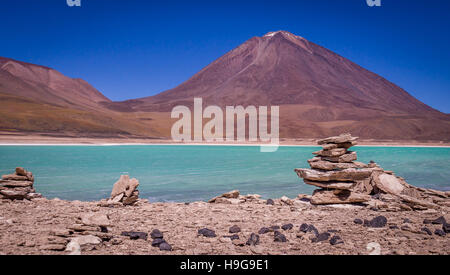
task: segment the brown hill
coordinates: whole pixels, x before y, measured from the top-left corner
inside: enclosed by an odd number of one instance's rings
[[[112,108],[131,111],[169,111],[176,105],[192,105],[193,97],[202,97],[205,105],[217,105],[221,106],[232,105],[280,105],[280,120],[281,136],[286,138],[309,137],[320,137],[338,134],[344,131],[348,131],[363,138],[392,139],[415,139],[450,140],[450,117],[424,104],[399,87],[383,78],[332,52],[303,38],[284,31],[270,32],[262,37],[255,37],[216,60],[187,81],[177,87],[154,96],[117,103],[107,104]]]
[[[53,69],[37,65],[0,57],[0,131],[26,133],[42,133],[61,136],[108,137],[164,137],[169,134],[161,132],[148,122],[155,120],[160,120],[156,114],[156,119],[150,114],[142,115],[138,113],[126,114],[115,112],[103,107],[103,104],[111,101],[84,80],[70,78]]]

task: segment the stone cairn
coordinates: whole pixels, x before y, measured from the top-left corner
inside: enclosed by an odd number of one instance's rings
[[[139,181],[134,178],[130,179],[129,175],[122,175],[118,181],[114,185],[109,199],[100,201],[100,206],[109,206],[132,205],[136,203],[139,199],[139,191],[136,189],[139,185]]]
[[[30,200],[34,198],[39,198],[43,196],[36,192],[33,186],[34,182],[34,177],[32,173],[28,171],[21,167],[17,167],[14,174],[4,175],[2,176],[2,180],[0,180],[0,199],[21,200],[27,199]]]
[[[397,176],[391,171],[386,171],[372,161],[368,165],[357,161],[357,153],[347,150],[357,144],[357,137],[353,137],[349,134],[342,135],[323,139],[316,142],[324,148],[314,153],[315,157],[307,161],[312,169],[294,169],[299,177],[303,179],[306,184],[321,188],[315,190],[310,200],[311,204],[317,205],[361,203],[377,209],[402,210],[415,210],[438,209],[445,207],[450,207],[450,192],[445,192],[411,186],[402,178]]]

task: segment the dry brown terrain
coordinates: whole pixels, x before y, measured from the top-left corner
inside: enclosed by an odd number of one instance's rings
[[[326,206],[315,206],[297,199],[293,200],[293,205],[286,205],[275,199],[275,205],[266,205],[266,201],[252,201],[236,205],[199,202],[189,204],[161,203],[148,203],[143,199],[134,206],[110,208],[98,206],[98,202],[88,202],[35,199],[31,201],[12,201],[0,200],[0,254],[69,254],[64,250],[71,237],[86,235],[97,235],[104,239],[99,243],[82,245],[81,254],[282,254],[369,254],[368,244],[374,242],[380,244],[380,254],[450,254],[450,236],[439,236],[434,233],[436,229],[441,229],[443,225],[424,224],[424,219],[435,219],[443,215],[449,221],[449,214],[435,210],[396,212],[373,211],[365,207],[355,206],[336,207]],[[76,231],[72,228],[96,230],[95,227],[84,225],[79,218],[92,213],[99,217],[106,214],[109,220],[108,233]],[[152,247],[152,239],[150,234],[156,228],[162,232],[167,243],[171,245],[173,251],[161,251],[156,247]],[[281,226],[292,223],[293,228],[288,230],[276,229],[287,238],[287,242],[274,242],[274,231],[263,234],[257,232],[263,227]],[[370,220],[381,215],[387,217],[387,224],[380,228],[372,228],[354,223],[355,219]],[[315,226],[320,234],[329,232],[328,240],[313,242],[314,234],[300,232],[299,228],[302,223]],[[132,240],[120,234],[125,231],[137,231],[149,234],[147,239]],[[234,235],[228,231],[235,224],[242,230],[237,233],[239,240],[232,241],[224,236]],[[207,228],[215,231],[216,237],[198,236],[198,229]],[[260,239],[258,245],[245,245],[252,232],[259,235]],[[343,243],[333,245],[329,242],[333,236],[339,236]],[[425,227],[431,231],[431,236],[421,229]]]
[[[66,136],[95,138],[169,139],[171,127],[176,120],[170,119],[170,112],[175,105],[193,106],[194,97],[202,97],[204,105],[233,106],[241,105],[268,106],[280,106],[280,137],[286,139],[304,139],[321,138],[347,132],[365,139],[430,142],[450,142],[450,117],[424,104],[399,87],[380,76],[368,71],[347,59],[299,36],[283,31],[279,31],[251,39],[213,62],[188,80],[177,87],[154,96],[120,102],[113,102],[83,80],[70,78],[51,68],[0,57],[0,131],[28,135],[43,133],[54,136]]]

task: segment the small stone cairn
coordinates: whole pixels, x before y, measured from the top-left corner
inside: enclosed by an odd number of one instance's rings
[[[100,205],[108,207],[109,206],[121,206],[134,205],[139,199],[139,191],[136,189],[139,185],[139,181],[134,178],[130,179],[129,175],[122,175],[119,179],[114,185],[109,199],[100,201]]]
[[[307,161],[312,169],[294,169],[299,177],[303,179],[306,184],[321,188],[315,190],[310,200],[311,204],[317,205],[362,203],[378,209],[383,208],[391,210],[415,210],[438,209],[442,207],[450,207],[449,192],[445,192],[411,186],[402,178],[397,176],[391,171],[386,171],[374,162],[366,164],[357,161],[357,153],[348,149],[357,144],[357,137],[353,137],[349,133],[323,139],[316,142],[324,148],[314,153],[315,157]]]
[[[29,200],[42,197],[42,195],[36,192],[33,186],[34,182],[34,177],[32,173],[28,171],[21,167],[17,167],[14,174],[4,175],[2,176],[2,180],[0,180],[0,199],[21,200],[25,199]]]

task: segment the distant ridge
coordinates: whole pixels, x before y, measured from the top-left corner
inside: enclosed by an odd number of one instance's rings
[[[259,37],[254,37],[216,60],[177,87],[154,96],[114,103],[84,80],[69,78],[50,68],[0,57],[0,98],[15,103],[0,111],[0,131],[69,133],[86,136],[99,135],[122,136],[135,136],[170,139],[171,118],[169,113],[175,105],[192,106],[194,97],[202,97],[205,105],[233,106],[240,105],[280,105],[280,138],[318,138],[348,132],[363,139],[391,140],[450,141],[450,115],[439,112],[416,99],[407,92],[384,78],[367,70],[345,58],[301,37],[285,31],[274,31]]]

